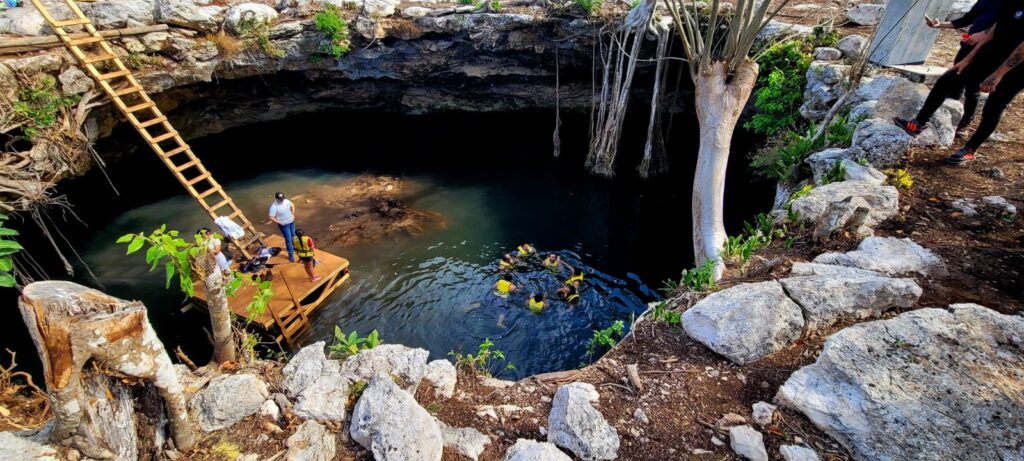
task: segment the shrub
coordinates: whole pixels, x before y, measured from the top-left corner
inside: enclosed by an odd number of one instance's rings
[[[479,344],[477,354],[464,354],[451,351],[448,354],[456,359],[456,367],[460,369],[465,369],[475,374],[482,374],[488,376],[493,376],[499,361],[506,361],[504,352],[498,349],[494,348],[494,343],[489,338],[485,338],[485,340]],[[516,370],[514,364],[510,362],[506,362],[505,366],[500,368],[500,371]]]
[[[237,27],[240,37],[248,39],[253,39],[261,50],[266,54],[271,57],[279,58],[284,56],[284,52],[271,42],[269,32],[272,25],[270,22],[257,18],[253,12],[246,12],[240,19]]]
[[[799,218],[799,212],[792,209],[793,202],[809,194],[813,187],[812,185],[808,184],[791,194],[789,198],[788,198],[784,207],[787,212],[787,217],[790,222],[796,222]]]
[[[321,46],[321,52],[338,59],[349,51],[350,43],[348,28],[348,24],[345,20],[341,18],[338,8],[328,4],[325,9],[317,14],[314,19],[316,30],[323,35],[324,42]]]
[[[574,0],[574,3],[582,9],[586,14],[588,16],[592,15],[596,10],[600,8],[602,4],[602,0]]]
[[[836,29],[830,25],[820,24],[813,27],[812,35],[808,38],[813,47],[834,47],[838,42],[840,37]]]
[[[804,158],[814,150],[824,147],[825,140],[820,138],[812,143],[811,139],[816,128],[812,122],[806,133],[802,135],[792,131],[788,132],[773,146],[757,152],[751,161],[751,165],[767,177],[780,181],[787,181],[794,177]]]
[[[824,185],[842,181],[845,179],[846,169],[841,160],[837,159],[833,165],[829,170],[822,178],[822,184]]]
[[[376,329],[372,330],[368,336],[364,337],[360,337],[357,331],[353,331],[346,336],[339,326],[335,326],[335,340],[329,349],[329,356],[333,358],[343,358],[354,355],[363,350],[372,349],[380,344],[379,335]]]
[[[62,111],[78,103],[79,96],[64,96],[56,87],[56,80],[53,76],[46,74],[38,74],[19,94],[13,106],[15,113],[27,119],[27,122],[23,129],[23,133],[30,140],[39,134],[40,130],[54,125]]]
[[[246,48],[244,42],[230,35],[221,32],[216,34],[209,34],[205,36],[206,40],[216,45],[219,51],[220,56],[224,58],[229,58]]]
[[[670,279],[664,282],[664,286],[660,289],[665,292],[671,292],[678,288],[683,287],[691,291],[701,291],[714,288],[715,284],[714,272],[716,261],[709,259],[700,265],[691,269],[683,270],[679,282]]]
[[[605,349],[609,349],[617,343],[616,337],[620,338],[623,336],[624,322],[621,320],[617,320],[610,326],[604,329],[598,330],[593,330],[593,335],[587,346],[587,351],[588,358],[592,361],[593,355],[600,350]]]
[[[667,307],[667,301],[661,301],[653,307],[652,317],[655,322],[663,322],[669,325],[676,325],[681,324],[681,314],[679,311],[669,310]]]
[[[744,127],[756,133],[765,135],[788,131],[797,128],[801,121],[799,108],[803,101],[803,93],[806,82],[806,74],[812,58],[805,48],[805,42],[797,40],[789,40],[770,46],[758,60],[760,71],[754,91],[754,105],[756,113],[751,120],[745,123]]]

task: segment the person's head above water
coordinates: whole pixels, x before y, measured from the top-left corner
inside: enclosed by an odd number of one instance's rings
[[[539,302],[543,301],[543,295],[539,293],[535,294],[534,293],[533,299],[535,302]]]
[[[276,192],[274,196],[275,196],[275,200],[278,202],[282,202],[284,201],[286,197],[284,193],[282,192]]]
[[[295,236],[300,237],[304,236],[305,235],[303,230],[301,229],[296,229],[295,234]]]
[[[558,259],[558,255],[554,253],[550,253],[548,256],[548,259],[552,261],[554,261]]]
[[[512,280],[512,276],[513,275],[505,273],[507,274],[503,274],[501,278],[506,281],[511,282]]]
[[[511,254],[506,253],[503,257],[504,260],[508,261],[512,261],[513,260],[513,256],[512,258]]]
[[[572,273],[573,276],[578,276],[583,274],[582,270],[579,268],[573,268]]]

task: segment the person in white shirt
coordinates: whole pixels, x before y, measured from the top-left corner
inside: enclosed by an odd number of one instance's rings
[[[269,212],[269,216],[272,221],[277,224],[284,238],[288,255],[289,262],[295,262],[294,253],[293,238],[295,234],[295,208],[292,202],[286,198],[282,192],[275,192],[275,201],[270,205]]]
[[[207,241],[207,249],[210,254],[214,256],[218,268],[226,275],[230,275],[230,262],[222,250],[222,241],[212,236],[211,232],[209,228],[203,227],[196,233]]]

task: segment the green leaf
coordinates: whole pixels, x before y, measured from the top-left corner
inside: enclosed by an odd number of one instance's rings
[[[4,256],[0,258],[0,271],[6,272],[10,272],[13,268],[13,264],[12,260],[10,256]]]
[[[15,241],[11,240],[0,240],[0,249],[21,250],[25,249],[19,244]]]
[[[127,243],[131,241],[132,241],[135,236],[134,234],[126,234],[117,239],[116,243],[120,244],[123,243]]]
[[[132,241],[128,246],[127,253],[125,254],[131,254],[137,251],[145,244],[146,240],[139,236],[135,236]]]
[[[8,288],[16,286],[16,281],[13,275],[6,273],[0,273],[0,287],[4,287]]]
[[[6,228],[0,227],[0,236],[15,236],[19,235],[19,232],[13,229]]]
[[[168,288],[175,272],[175,267],[173,263],[169,262],[165,264],[166,277],[165,284],[165,289]]]

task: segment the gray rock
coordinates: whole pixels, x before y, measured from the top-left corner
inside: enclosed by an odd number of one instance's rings
[[[856,181],[841,181],[814,188],[808,194],[793,201],[790,208],[799,215],[796,221],[801,222],[817,223],[825,216],[830,204],[846,200],[853,197],[863,199],[869,208],[868,215],[864,224],[870,227],[874,227],[889,218],[899,213],[898,192],[895,187]]]
[[[643,424],[649,424],[649,419],[645,412],[639,406],[633,413],[634,418],[639,422]]]
[[[742,425],[729,428],[730,447],[736,454],[748,460],[755,461],[768,461],[768,455],[763,440],[763,435],[758,431],[747,425]]]
[[[616,431],[592,405],[598,401],[599,395],[591,384],[578,382],[560,386],[554,396],[549,417],[549,426],[548,441],[572,452],[582,460],[609,460],[616,459],[620,442]]]
[[[844,54],[845,56],[853,58],[858,58],[862,55],[868,44],[867,38],[856,34],[851,34],[840,39],[836,44],[836,48]]]
[[[435,395],[450,399],[454,394],[455,387],[457,383],[457,372],[454,366],[448,360],[440,359],[426,364],[423,380],[434,389]]]
[[[271,40],[279,40],[295,36],[303,32],[304,28],[303,23],[298,21],[290,21],[286,22],[283,22],[273,25],[268,32],[268,35]]]
[[[306,418],[324,421],[344,421],[347,411],[346,407],[349,397],[349,389],[351,382],[349,378],[338,374],[328,374],[319,377],[306,387],[299,393],[294,410],[297,415]]]
[[[885,4],[880,4],[864,3],[852,6],[847,12],[847,18],[854,24],[866,26],[871,26],[879,24],[885,9]]]
[[[146,52],[153,53],[162,51],[166,48],[169,37],[168,32],[153,32],[141,36],[140,41],[146,49]]]
[[[767,426],[773,422],[775,412],[777,408],[773,405],[763,401],[752,404],[752,418],[759,426]]]
[[[449,426],[443,422],[435,419],[437,425],[441,432],[445,447],[475,461],[479,458],[480,454],[484,451],[487,445],[491,443],[491,438],[474,428],[456,428]]]
[[[817,121],[822,119],[843,91],[839,87],[849,73],[851,66],[819,61],[811,63],[806,74],[807,81],[804,93],[804,101],[799,112],[806,118]]]
[[[811,168],[815,184],[821,185],[823,177],[831,171],[835,166],[837,161],[843,164],[842,160],[849,160],[855,163],[857,159],[863,158],[864,153],[858,148],[830,148],[810,155],[804,160]]]
[[[888,119],[872,118],[859,123],[854,133],[852,145],[863,150],[866,158],[872,165],[878,168],[885,168],[893,166],[900,162],[910,146],[911,138],[908,134]]]
[[[851,108],[847,120],[847,127],[853,129],[862,121],[874,117],[874,109],[877,104],[877,100],[869,100],[854,104]]]
[[[61,69],[64,64],[59,54],[46,53],[48,54],[36,54],[20,58],[4,60],[4,63],[7,67],[16,72],[28,75],[40,73],[54,73]]]
[[[824,276],[847,277],[880,277],[885,275],[883,273],[850,267],[826,264],[798,262],[793,264],[790,273],[790,277],[807,276]]]
[[[240,30],[240,25],[244,20],[251,21],[256,24],[273,22],[277,17],[278,13],[275,9],[267,5],[258,3],[242,3],[230,7],[225,13],[224,22],[225,29],[233,33],[240,34],[246,31]]]
[[[1017,213],[1017,207],[1007,201],[1004,197],[998,196],[984,196],[981,200],[984,205],[995,210],[999,216],[1003,216],[1014,217]]]
[[[374,376],[353,409],[350,426],[350,433],[353,440],[373,453],[375,459],[379,461],[394,460],[441,460],[443,446],[443,437],[433,417],[417,403],[411,395],[398,387],[389,375],[380,374]]]
[[[272,398],[265,401],[261,406],[259,410],[259,414],[270,419],[275,422],[279,421],[281,417],[281,411],[279,407],[275,401]]]
[[[913,279],[905,278],[899,279],[880,276],[855,276],[818,275],[802,277],[792,277],[780,280],[788,295],[803,308],[806,331],[817,331],[832,325],[840,320],[873,318],[892,308],[905,308],[913,306],[922,294],[922,290]]]
[[[860,181],[878,185],[882,185],[886,182],[887,178],[885,174],[869,165],[863,165],[856,161],[845,159],[841,161],[841,165],[844,170],[844,175],[843,179],[846,181]]]
[[[929,250],[922,247],[909,239],[901,239],[893,237],[870,237],[863,240],[856,250],[845,253],[839,253],[831,252],[822,254],[814,259],[815,263],[838,265],[874,271],[893,276],[902,276],[914,274],[919,274],[927,276],[943,276],[947,274],[947,270],[943,261]]]
[[[325,427],[313,420],[307,420],[287,439],[286,444],[288,448],[284,460],[289,461],[332,461],[335,456],[337,441],[335,435],[329,432]]]
[[[800,307],[786,296],[777,280],[757,283],[741,284],[709,295],[684,313],[682,319],[684,328],[687,334],[719,354],[738,364],[750,363],[785,347],[800,336],[804,323]]]
[[[77,67],[72,66],[68,68],[59,74],[58,79],[60,81],[62,92],[66,95],[74,95],[84,93],[92,89],[95,85],[95,81]]]
[[[368,380],[379,374],[394,375],[401,379],[403,388],[413,393],[426,373],[426,366],[429,352],[419,348],[411,348],[397,344],[385,344],[361,352],[346,359],[341,366],[342,374],[349,375],[356,379]]]
[[[868,322],[847,328],[830,336],[816,362],[795,372],[779,390],[775,401],[804,413],[812,422],[850,450],[855,459],[895,460],[900,459],[935,459],[1008,460],[1021,458],[1021,442],[1024,438],[1024,403],[1012,383],[1024,382],[1024,317],[1001,314],[979,305],[959,304],[946,309],[928,308],[905,313],[890,320]]]
[[[169,24],[204,32],[215,32],[219,29],[223,14],[224,8],[217,5],[201,6],[190,0],[156,0],[156,20],[161,23]]]
[[[966,198],[959,198],[951,201],[951,207],[960,212],[966,217],[973,217],[978,215],[977,204],[972,199]]]
[[[16,461],[58,461],[63,459],[55,446],[43,444],[29,438],[17,435],[13,432],[4,431],[0,433],[0,460]]]
[[[782,445],[779,449],[781,455],[784,461],[820,461],[817,453],[813,450],[805,447],[793,445]]]
[[[854,92],[852,102],[858,102],[876,100],[880,99],[885,92],[894,84],[910,81],[902,77],[891,75],[882,75],[872,78],[865,78]]]
[[[304,347],[294,356],[288,362],[282,370],[282,386],[288,396],[295,397],[304,389],[322,376],[329,375],[339,375],[341,367],[337,361],[328,360],[324,352],[325,342],[321,341]]]
[[[84,2],[79,5],[82,10],[97,27],[103,29],[133,27],[155,24],[155,0],[102,0],[93,2]]]
[[[880,96],[872,114],[875,119],[890,120],[894,117],[900,117],[906,119],[914,118],[919,110],[923,105],[929,91],[928,87],[922,84],[901,79],[891,83],[885,91]],[[920,134],[912,138],[911,144],[925,146],[941,146],[946,147],[952,144],[955,134],[955,128],[963,114],[962,102],[947,100],[928,122]]]
[[[146,47],[141,42],[138,38],[132,37],[125,37],[121,39],[122,45],[129,53],[133,53],[138,54],[146,52]]]
[[[190,411],[197,420],[200,428],[205,432],[210,432],[226,428],[257,412],[269,395],[266,385],[256,376],[251,374],[221,375],[211,380],[206,387],[195,394],[190,401]]]
[[[797,38],[807,37],[813,33],[812,27],[775,20],[771,20],[758,34],[758,40],[771,41],[791,36]]]
[[[831,47],[818,47],[813,50],[813,56],[814,60],[821,61],[833,61],[841,59],[842,53],[839,49]]]
[[[417,19],[425,17],[433,10],[423,7],[414,6],[403,9],[401,13],[402,17],[410,19]]]
[[[0,10],[0,34],[6,34],[24,36],[31,36],[49,34],[53,31],[42,16],[30,2],[26,2],[25,6],[22,7]]]
[[[572,461],[570,457],[558,449],[554,444],[525,439],[518,439],[514,445],[508,449],[504,457],[504,461]]]

